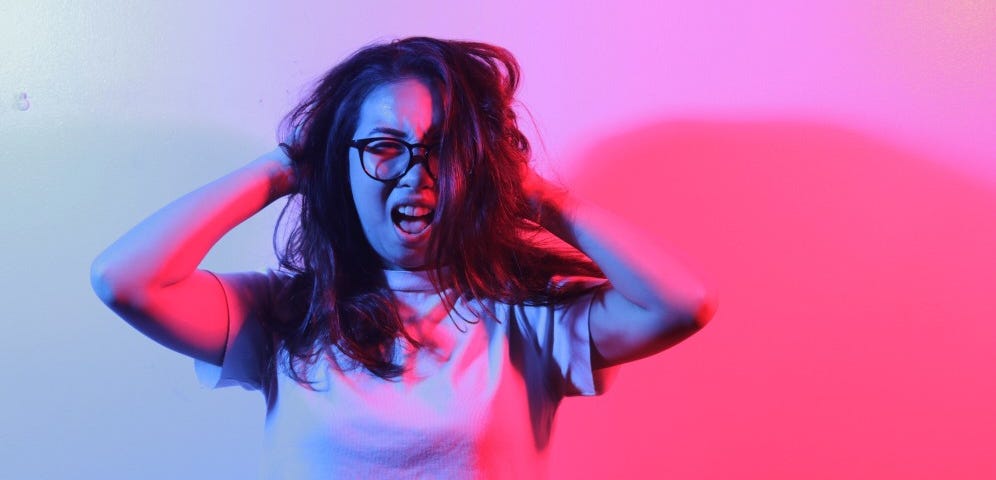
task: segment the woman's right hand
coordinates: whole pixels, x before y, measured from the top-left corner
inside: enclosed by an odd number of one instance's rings
[[[289,148],[286,144],[282,143],[273,150],[262,155],[254,161],[265,166],[269,177],[271,186],[270,191],[270,202],[283,196],[297,193],[299,184],[299,170],[298,166],[290,156]]]

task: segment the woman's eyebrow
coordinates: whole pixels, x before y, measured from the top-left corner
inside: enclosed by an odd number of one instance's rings
[[[408,138],[408,134],[406,132],[390,127],[376,127],[371,129],[368,135],[375,134],[385,134],[403,139]],[[440,128],[434,126],[424,133],[425,135],[422,141],[426,141],[426,139],[431,139],[437,137]]]
[[[401,138],[407,138],[408,134],[400,130],[388,127],[376,127],[371,130],[369,134],[382,133]]]

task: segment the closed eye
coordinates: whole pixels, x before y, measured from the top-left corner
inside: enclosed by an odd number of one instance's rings
[[[383,158],[393,158],[401,155],[407,152],[407,147],[399,142],[388,140],[378,140],[367,145],[366,150],[367,152]]]

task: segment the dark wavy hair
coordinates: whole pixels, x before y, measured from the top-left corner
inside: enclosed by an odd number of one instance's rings
[[[513,102],[519,79],[519,66],[508,50],[482,43],[415,37],[364,47],[327,72],[309,96],[284,118],[281,135],[298,170],[299,191],[287,204],[299,206],[299,214],[283,246],[277,252],[281,267],[293,275],[280,296],[282,316],[267,325],[287,355],[288,371],[296,381],[307,382],[307,368],[321,356],[337,349],[376,376],[390,380],[403,373],[403,366],[393,363],[395,343],[402,336],[417,348],[421,345],[404,330],[383,272],[383,263],[364,235],[352,197],[349,179],[349,145],[356,128],[361,104],[376,87],[403,79],[420,79],[439,91],[443,113],[440,142],[440,170],[437,176],[438,201],[427,253],[427,265],[448,267],[430,270],[432,280],[443,301],[487,299],[510,303],[546,304],[563,301],[581,294],[581,290],[554,287],[553,278],[559,275],[604,276],[588,258],[571,251],[541,246],[537,214],[524,193],[523,183],[530,156],[529,143],[518,127]],[[271,367],[278,363],[274,354]]]

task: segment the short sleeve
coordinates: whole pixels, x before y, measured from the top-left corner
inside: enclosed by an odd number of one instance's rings
[[[553,377],[559,384],[561,393],[566,396],[593,396],[602,394],[607,390],[618,371],[618,366],[600,369],[593,369],[589,316],[592,305],[598,295],[602,294],[606,280],[587,277],[564,277],[556,282],[581,282],[593,290],[566,303],[541,307],[523,307],[522,316],[535,336],[535,340],[544,357],[549,363],[548,367],[554,370]]]
[[[202,386],[209,388],[240,386],[248,390],[261,390],[266,363],[271,347],[270,337],[263,328],[263,316],[269,314],[276,285],[280,278],[275,272],[270,271],[266,273],[248,272],[229,274],[213,274],[222,286],[226,299],[228,314],[228,331],[225,350],[221,366],[195,359],[195,372]]]

